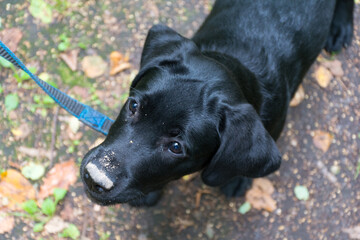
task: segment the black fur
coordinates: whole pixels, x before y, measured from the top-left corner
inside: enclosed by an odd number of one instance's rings
[[[325,45],[328,51],[335,51],[350,43],[352,32],[352,5],[350,1],[320,0],[296,1],[281,0],[277,1],[249,0],[217,0],[212,11],[199,30],[192,39],[185,38],[166,26],[156,25],[150,29],[143,49],[140,72],[131,85],[130,96],[110,130],[105,141],[86,155],[82,163],[81,174],[89,197],[100,204],[104,205],[127,202],[135,206],[154,205],[161,196],[161,189],[170,181],[191,173],[202,170],[202,180],[210,186],[219,186],[227,196],[241,196],[251,184],[251,178],[266,176],[280,167],[281,157],[275,143],[280,134],[284,124],[289,103],[302,79]],[[85,167],[91,162],[115,184],[104,189],[105,184],[93,179]],[[183,151],[179,151],[179,145]]]

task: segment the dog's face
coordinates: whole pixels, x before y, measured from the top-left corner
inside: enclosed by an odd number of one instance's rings
[[[246,102],[240,89],[232,79],[231,72],[224,66],[213,60],[202,55],[193,42],[182,37],[172,30],[163,26],[154,26],[149,33],[143,50],[140,72],[131,85],[129,97],[103,143],[89,152],[82,161],[81,174],[88,195],[96,202],[103,205],[126,202],[141,197],[150,192],[160,189],[170,181],[203,169],[202,177],[205,183],[212,186],[220,186],[236,175],[255,177],[265,175],[277,169],[280,163],[280,156],[272,139],[263,127],[255,110]]]

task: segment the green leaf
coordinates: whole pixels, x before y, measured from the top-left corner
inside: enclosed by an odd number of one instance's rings
[[[41,99],[41,96],[39,95],[35,95],[34,94],[33,99],[35,103],[40,103]]]
[[[29,9],[30,12],[33,17],[36,18],[40,19],[43,23],[48,24],[52,22],[52,10],[50,6],[43,0],[31,0],[30,6]]]
[[[26,166],[22,168],[21,173],[27,178],[35,181],[36,180],[40,179],[44,174],[45,173],[45,169],[44,166],[40,165],[41,164],[36,164],[31,162]]]
[[[308,190],[306,186],[299,185],[294,188],[294,192],[297,199],[298,198],[299,200],[303,200],[305,201],[309,199],[309,194]]]
[[[35,201],[33,200],[29,200],[25,202],[24,202],[21,206],[23,210],[24,210],[28,213],[32,215],[39,211],[39,209]]]
[[[58,45],[58,50],[61,51],[65,51],[69,48],[70,44],[67,42],[60,42]]]
[[[49,198],[48,198],[44,200],[42,204],[41,209],[43,213],[49,216],[53,216],[56,210],[56,206],[53,200]]]
[[[8,94],[5,98],[5,107],[7,111],[11,111],[17,108],[19,104],[19,98],[17,94]]]
[[[246,214],[249,210],[250,212],[251,206],[251,204],[250,203],[246,201],[246,202],[241,205],[238,210],[239,213],[244,214]]]
[[[1,57],[0,58],[0,64],[2,67],[9,68],[12,66],[12,63],[6,60],[5,58]]]
[[[41,232],[44,228],[44,223],[42,222],[40,223],[36,223],[33,228],[33,232]]]
[[[73,224],[69,224],[69,226],[65,229],[63,231],[61,235],[63,237],[69,237],[74,240],[79,238],[78,237],[80,236],[80,233],[76,226]]]
[[[43,97],[43,103],[49,105],[50,104],[54,104],[55,102],[50,96],[46,95]]]
[[[56,204],[63,199],[64,199],[65,195],[66,197],[67,190],[59,188],[55,188],[53,192],[54,198],[55,198],[55,202]]]
[[[3,92],[3,88],[1,84],[0,85],[0,94],[4,93]]]

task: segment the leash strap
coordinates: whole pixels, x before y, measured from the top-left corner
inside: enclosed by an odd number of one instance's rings
[[[58,104],[68,112],[77,118],[82,122],[97,131],[107,135],[111,125],[114,121],[105,115],[95,110],[89,106],[82,103],[71,97],[54,87],[39,78],[28,70],[25,66],[7,46],[0,40],[0,55],[20,69],[27,73],[42,89],[46,93]]]

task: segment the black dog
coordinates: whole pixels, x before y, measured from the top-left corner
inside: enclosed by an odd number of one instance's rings
[[[86,155],[81,165],[81,175],[90,198],[100,204],[127,203],[138,206],[155,204],[160,197],[162,188],[170,181],[191,173],[202,170],[202,179],[207,185],[220,187],[227,196],[238,196],[243,194],[251,183],[251,178],[261,177],[269,174],[280,168],[281,156],[275,142],[280,134],[284,124],[289,103],[302,79],[322,49],[337,51],[351,43],[353,25],[352,15],[354,4],[353,0],[318,0],[296,1],[280,0],[276,1],[252,0],[217,0],[209,16],[192,39],[185,38],[166,26],[156,25],[149,31],[142,54],[140,71],[130,86],[130,96],[110,130],[105,141]]]

